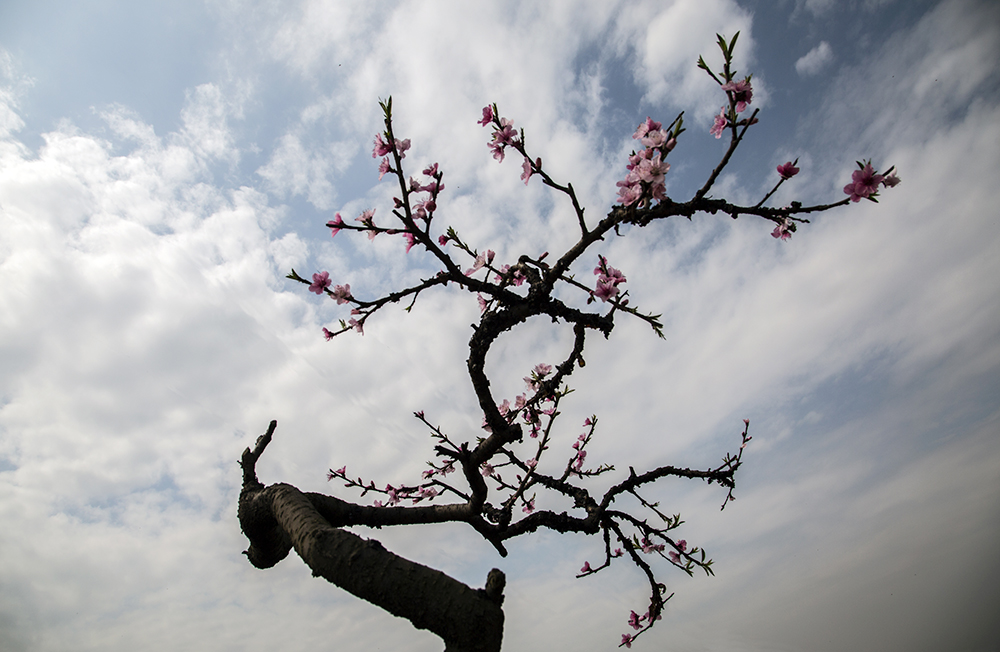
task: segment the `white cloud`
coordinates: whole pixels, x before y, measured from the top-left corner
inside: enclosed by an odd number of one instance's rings
[[[19,97],[35,83],[31,78],[21,74],[18,66],[13,56],[5,49],[0,46],[0,138],[5,139],[18,132],[24,127],[24,122],[17,112]]]
[[[752,33],[752,15],[730,0],[713,0],[709,2],[678,0],[665,6],[661,3],[652,3],[619,16],[619,35],[626,43],[637,43],[638,65],[636,76],[646,89],[646,101],[678,109],[695,110],[695,119],[704,119],[718,112],[718,87],[705,72],[693,65],[702,54],[713,70],[720,70],[722,56],[716,44],[716,33],[732,39],[736,32],[740,33],[737,49],[739,64],[743,69],[751,69],[754,59],[754,43]],[[764,98],[765,88],[757,84],[755,99],[759,102]]]
[[[279,197],[284,198],[289,195],[305,195],[310,203],[321,209],[330,209],[336,197],[336,191],[327,176],[332,166],[329,158],[321,154],[312,155],[305,150],[300,139],[292,134],[286,134],[275,149],[268,163],[256,172],[267,181],[269,189]]]
[[[822,41],[805,55],[799,58],[795,63],[795,68],[799,75],[806,76],[811,76],[816,74],[829,64],[831,63],[833,58],[832,49],[826,41]]]

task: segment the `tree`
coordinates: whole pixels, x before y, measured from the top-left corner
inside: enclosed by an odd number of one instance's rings
[[[608,569],[616,560],[629,560],[643,572],[651,589],[648,609],[641,615],[632,610],[628,620],[633,632],[621,635],[625,648],[656,623],[669,596],[650,561],[659,559],[692,575],[697,568],[712,575],[712,559],[674,534],[682,523],[679,515],[667,515],[641,494],[648,485],[666,477],[701,479],[727,489],[722,508],[732,499],[743,450],[752,437],[745,419],[737,453],[727,453],[718,466],[698,469],[663,466],[639,473],[631,466],[626,477],[596,493],[591,480],[615,470],[610,465],[586,466],[587,446],[597,430],[597,415],[587,418],[567,460],[542,470],[540,463],[555,438],[560,402],[569,394],[568,378],[583,365],[587,334],[611,335],[618,313],[641,319],[663,338],[659,316],[632,307],[624,274],[598,254],[593,289],[569,273],[588,251],[610,234],[625,235],[625,227],[644,228],[660,220],[703,213],[758,217],[775,223],[771,236],[787,241],[808,215],[866,199],[875,202],[880,188],[898,184],[893,168],[880,175],[869,162],[859,162],[842,200],[821,205],[764,206],[774,192],[798,172],[797,160],[777,166],[778,183],[754,206],[741,206],[708,194],[758,116],[757,110],[744,117],[754,95],[750,76],[738,80],[731,63],[738,33],[730,40],[718,36],[724,64],[716,74],[701,57],[697,64],[717,82],[727,98],[709,131],[718,138],[729,133],[729,147],[702,187],[685,203],[667,197],[663,180],[671,165],[665,161],[684,131],[683,112],[666,127],[648,117],[632,135],[643,147],[630,155],[617,203],[598,223],[588,222],[571,183],[563,185],[548,174],[539,158],[529,156],[524,133],[500,115],[496,104],[485,106],[480,124],[492,129],[491,153],[501,163],[510,149],[521,155],[524,184],[534,177],[568,199],[576,214],[579,240],[558,256],[522,254],[513,264],[494,265],[494,251],[475,249],[450,227],[436,237],[432,229],[444,178],[436,163],[423,170],[424,182],[405,175],[403,161],[411,141],[397,139],[393,131],[391,98],[381,103],[386,130],[375,137],[373,157],[381,157],[379,173],[396,177],[400,191],[392,211],[398,226],[377,226],[373,209],[362,212],[354,224],[344,222],[339,213],[327,225],[335,236],[342,230],[403,237],[407,253],[414,245],[427,249],[444,267],[434,277],[375,299],[357,299],[348,285],[333,285],[327,272],[313,274],[311,282],[294,271],[287,277],[352,308],[350,318],[335,330],[323,329],[327,340],[352,330],[361,334],[369,318],[386,305],[406,299],[411,307],[422,292],[450,284],[476,295],[482,313],[469,342],[468,374],[483,415],[484,436],[463,440],[445,432],[421,411],[414,416],[431,431],[436,459],[417,484],[383,487],[348,476],[346,466],[327,475],[361,492],[381,495],[372,505],[363,505],[281,484],[265,486],[256,478],[255,465],[276,432],[276,422],[242,455],[243,481],[238,517],[250,544],[246,553],[253,566],[269,569],[294,548],[314,574],[444,639],[447,651],[499,651],[503,632],[503,572],[492,570],[483,589],[474,589],[438,571],[407,560],[342,528],[357,525],[376,527],[456,521],[468,524],[505,557],[505,540],[544,529],[603,536],[604,561],[593,567],[586,561],[578,577]],[[538,363],[525,379],[527,390],[513,399],[494,397],[485,369],[487,355],[500,335],[535,317],[547,317],[554,325],[573,329],[573,345],[559,364]],[[551,491],[573,500],[575,513],[535,509],[538,491]],[[627,495],[637,499],[641,513],[615,508],[615,500]],[[565,300],[566,290],[577,293],[577,302]],[[466,257],[472,262],[467,270],[457,262]]]

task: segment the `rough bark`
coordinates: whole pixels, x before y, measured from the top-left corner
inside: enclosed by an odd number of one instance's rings
[[[268,569],[295,550],[316,576],[323,578],[354,595],[439,636],[444,640],[447,652],[498,652],[501,646],[504,617],[502,609],[504,574],[496,569],[491,571],[485,589],[473,589],[441,572],[408,560],[387,550],[377,540],[368,540],[334,526],[314,507],[311,496],[286,483],[265,487],[256,479],[253,466],[270,437],[265,435],[252,453],[248,448],[243,457],[244,483],[239,502],[239,520],[251,546],[245,552],[253,566]]]

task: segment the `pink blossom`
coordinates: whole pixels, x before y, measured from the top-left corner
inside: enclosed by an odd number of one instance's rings
[[[359,217],[355,218],[356,221],[360,222],[366,226],[370,227],[374,227],[373,216],[376,209],[368,209],[363,211]]]
[[[552,372],[552,366],[548,364],[544,363],[538,363],[533,369],[533,373],[537,375],[538,378],[543,378]]]
[[[678,547],[682,552],[687,550],[687,544],[686,540],[679,540],[677,544]]]
[[[372,157],[376,158],[380,156],[385,156],[391,152],[391,148],[383,139],[381,133],[375,135]]]
[[[644,618],[643,616],[639,616],[634,610],[631,611],[628,623],[633,629],[638,630],[642,628],[641,622]]]
[[[493,110],[491,105],[488,105],[483,108],[482,113],[482,119],[476,123],[486,126],[492,122],[493,118]]]
[[[611,554],[611,556],[615,558],[623,556],[623,552],[621,548],[616,548]]]
[[[406,231],[403,235],[407,243],[406,250],[405,248],[405,253],[409,252],[416,242],[416,236],[412,233]]]
[[[534,171],[532,163],[529,158],[525,157],[522,166],[522,171],[521,180],[527,185]],[[534,167],[541,168],[541,159],[539,158],[535,162]]]
[[[328,342],[329,341],[334,337],[334,333],[333,333],[326,328],[324,327],[322,330],[325,338]]]
[[[535,508],[535,497],[531,497],[533,498],[529,499],[522,509],[523,512],[529,514],[533,512]]]
[[[410,139],[405,139],[401,141],[397,139],[395,142],[397,152],[398,152],[400,159],[405,158],[405,152],[411,147],[411,143]]]
[[[489,144],[493,153],[493,156],[497,161],[502,163],[505,156],[505,147],[502,143],[498,143],[494,142],[494,143]]]
[[[381,181],[385,174],[391,171],[391,168],[388,157],[384,157],[380,162],[378,170],[379,170],[379,180]]]
[[[481,466],[481,472],[484,477],[490,477],[494,475],[494,470],[493,466],[488,463],[484,462]]]
[[[656,130],[651,130],[639,141],[648,148],[658,148],[664,146],[668,139],[667,134],[658,129]]]
[[[715,136],[717,139],[721,138],[722,134],[728,123],[728,119],[726,115],[726,108],[722,107],[719,114],[715,117],[713,126],[710,130],[710,134]]]
[[[890,188],[894,187],[899,184],[901,180],[897,176],[895,171],[891,171],[888,175],[885,175],[882,181],[884,187]]]
[[[536,468],[537,464],[537,459],[533,458],[528,460],[527,460],[525,464],[529,469],[533,469]]]
[[[670,560],[676,564],[680,564],[680,558],[677,552],[671,551],[668,554]]]
[[[616,183],[619,188],[618,195],[618,199],[621,204],[625,206],[629,206],[639,200],[642,195],[642,189],[638,175],[631,171],[623,180]]]
[[[665,545],[663,544],[654,544],[644,537],[641,541],[641,547],[643,552],[647,554],[654,552],[664,551]]]
[[[592,295],[606,302],[620,294],[617,286],[622,283],[626,282],[624,275],[617,269],[608,267],[606,258],[599,254],[599,265],[594,270],[594,274],[599,276],[596,288]]]
[[[605,302],[615,298],[619,292],[618,288],[611,282],[602,278],[598,281],[593,295]]]
[[[789,161],[784,164],[777,166],[777,171],[782,179],[787,180],[796,175],[801,170]]]
[[[428,488],[421,488],[418,493],[418,497],[414,499],[415,503],[424,498],[428,498],[429,499],[434,497],[438,494],[437,490],[432,487]]]
[[[336,471],[336,475],[337,474],[341,476],[346,476],[346,464]]]
[[[331,283],[328,272],[324,271],[324,272],[313,274],[313,283],[309,286],[309,290],[319,295],[323,294],[326,289]]]
[[[494,158],[501,162],[504,160],[504,148],[508,145],[516,143],[516,133],[513,127],[513,122],[505,118],[500,118],[500,127],[495,129],[492,142],[489,145],[493,151]]]
[[[775,238],[786,240],[791,237],[791,229],[793,222],[788,218],[784,218],[783,223],[778,224],[771,234]]]
[[[634,639],[633,635],[626,634],[622,634],[622,640],[620,645],[624,645],[627,648],[631,649],[631,644]]]
[[[436,472],[434,469],[427,469],[429,470],[425,470],[422,474],[423,479],[428,479],[434,476]]]
[[[351,317],[347,323],[359,333],[363,335],[363,324],[359,321]]]
[[[660,184],[664,183],[664,177],[670,168],[670,164],[662,161],[658,151],[653,158],[644,159],[636,166],[635,171],[640,180],[653,184]]]
[[[581,573],[585,573],[592,572],[592,569],[589,563],[589,561],[585,561],[585,562],[583,566],[580,570]]]
[[[481,313],[486,311],[487,307],[487,302],[481,294],[477,294],[477,299]]]
[[[651,117],[647,117],[647,120],[639,125],[636,131],[633,135],[633,139],[639,140],[646,136],[651,131],[656,131],[662,129],[662,123],[653,121]]]
[[[444,235],[439,236],[438,241],[439,245],[444,246],[448,244],[449,238],[447,235],[443,234]]]
[[[336,213],[334,219],[326,224],[326,226],[332,229],[332,237],[335,237],[340,230],[344,223],[339,213]]]
[[[735,108],[737,113],[743,112],[748,104],[751,103],[753,93],[749,77],[741,81],[733,82],[729,82],[723,85],[721,89],[732,93],[732,97],[736,104]]]
[[[387,504],[391,506],[397,504],[399,500],[398,490],[387,484],[386,489],[387,494],[389,499]]]
[[[482,254],[478,254],[474,262],[473,267],[466,271],[464,275],[469,276],[486,265],[491,264],[495,256],[495,252],[488,250]]]
[[[884,177],[881,175],[877,175],[869,163],[859,170],[855,170],[852,175],[852,182],[844,187],[844,193],[850,195],[851,202],[857,202],[863,198],[867,198],[877,192],[879,184],[883,183]]]
[[[338,305],[348,302],[349,300],[353,298],[351,293],[349,284],[339,285],[335,286],[330,297],[337,301]]]
[[[438,163],[433,163],[432,165],[422,171],[424,175],[433,177],[438,174]]]

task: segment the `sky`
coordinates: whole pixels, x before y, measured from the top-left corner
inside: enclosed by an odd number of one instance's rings
[[[236,516],[240,452],[277,418],[277,435],[258,465],[259,478],[355,500],[357,494],[325,479],[327,469],[341,467],[380,484],[415,482],[433,453],[429,433],[411,415],[419,409],[460,440],[478,436],[481,417],[464,369],[477,301],[449,288],[423,294],[410,313],[393,306],[369,320],[364,331],[325,341],[321,331],[348,314],[283,276],[324,271],[361,297],[375,297],[437,272],[431,257],[392,238],[331,237],[324,225],[338,211],[348,220],[368,208],[388,216],[393,184],[380,182],[369,147],[382,122],[377,101],[392,95],[397,135],[411,139],[410,171],[437,161],[446,176],[436,221],[505,262],[570,245],[576,222],[566,201],[535,182],[521,183],[519,160],[493,161],[479,120],[488,102],[525,131],[528,148],[557,180],[572,182],[591,220],[611,209],[638,123],[684,115],[686,130],[672,156],[666,192],[681,201],[702,185],[726,147],[707,132],[725,96],[695,64],[699,55],[718,65],[715,35],[740,33],[736,68],[752,77],[759,118],[712,194],[753,205],[778,181],[775,165],[798,158],[801,173],[777,192],[772,204],[838,202],[858,159],[896,168],[903,183],[878,198],[821,214],[784,242],[770,237],[770,222],[705,215],[659,223],[601,243],[574,271],[587,278],[599,252],[626,275],[633,306],[663,315],[665,341],[639,321],[619,318],[611,339],[592,338],[558,424],[553,454],[569,447],[589,414],[600,417],[587,462],[615,464],[616,473],[589,482],[596,493],[636,469],[667,465],[710,467],[738,446],[743,417],[752,429],[734,501],[721,513],[719,487],[664,480],[646,495],[686,520],[679,534],[715,559],[715,578],[657,568],[673,596],[659,624],[632,648],[704,652],[1000,650],[1000,228],[994,195],[1000,161],[1000,7],[988,0],[723,0],[528,2],[44,1],[0,4],[0,522],[0,648],[9,652],[79,650],[441,650],[441,641],[316,578],[295,555],[266,572],[250,567]],[[577,580],[581,564],[603,556],[599,538],[542,533],[512,541],[505,559],[466,526],[436,525],[358,533],[477,587],[493,566],[507,572],[505,650],[615,650],[632,609],[643,613],[649,600],[644,578],[625,563]],[[561,360],[571,335],[553,324],[531,323],[501,339],[487,364],[497,396],[514,397],[532,365]]]

